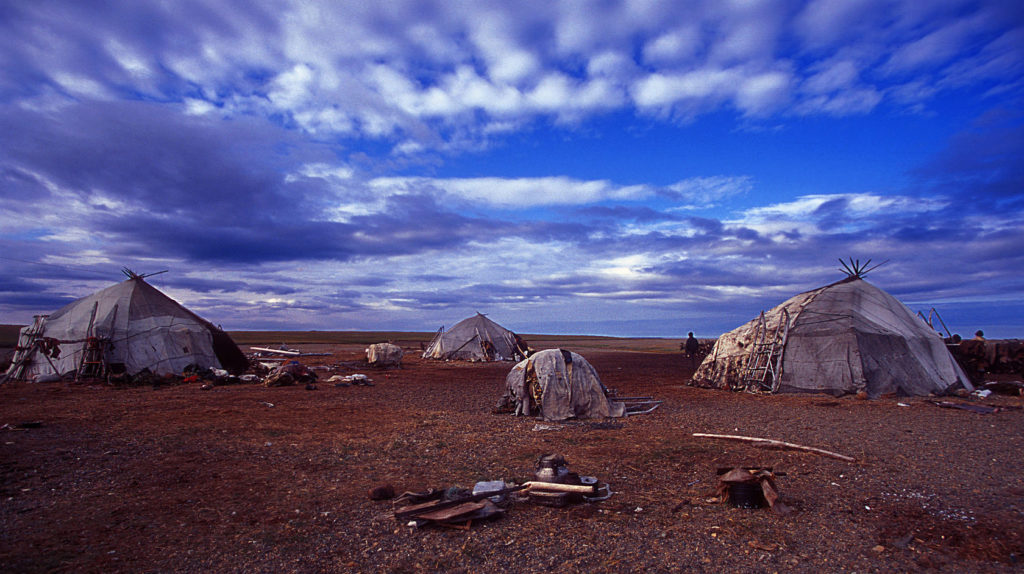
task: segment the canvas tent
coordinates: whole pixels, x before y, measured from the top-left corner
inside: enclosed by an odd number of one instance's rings
[[[774,350],[766,375],[775,379],[777,390],[783,392],[819,392],[837,395],[863,392],[873,398],[888,394],[910,396],[940,394],[959,387],[973,389],[966,376],[947,349],[941,337],[897,299],[855,274],[838,282],[797,295],[763,314],[764,324],[759,317],[721,336],[693,376],[693,385],[736,389],[744,386],[743,379],[752,375],[748,368],[756,359],[760,348],[762,359],[773,344]],[[756,344],[760,324],[762,332],[770,346]]]
[[[609,399],[607,390],[601,382],[595,369],[580,354],[558,349],[549,349],[537,353],[515,365],[506,378],[506,391],[498,407],[510,408],[515,414],[529,416],[538,415],[547,421],[559,421],[572,418],[588,418],[621,417],[626,415],[626,404]]]
[[[424,358],[447,360],[468,360],[479,361],[502,360],[513,360],[517,355],[524,356],[526,351],[525,344],[517,335],[494,322],[481,313],[458,322],[447,331],[439,330],[423,354]]]
[[[222,368],[236,373],[245,369],[248,360],[227,334],[151,286],[140,276],[129,272],[129,279],[77,300],[49,315],[38,315],[34,324],[22,329],[19,346],[8,373],[11,378],[30,379],[48,375],[67,375],[91,369],[98,374],[108,369],[133,375],[147,369],[156,374],[180,374],[188,364],[204,368]]]

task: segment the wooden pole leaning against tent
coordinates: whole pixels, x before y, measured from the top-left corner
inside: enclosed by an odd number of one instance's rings
[[[436,342],[440,344],[439,340],[443,333],[444,328],[443,324],[437,331],[430,341],[427,345],[425,350],[431,349]]]
[[[36,342],[43,329],[43,326],[48,315],[35,315],[31,326],[20,333],[12,363],[5,374],[0,378],[0,382],[4,382],[8,380],[18,380],[23,376],[24,369],[36,347]]]
[[[491,337],[490,334],[485,331],[486,339],[480,333],[479,328],[475,328],[476,335],[480,342],[481,352],[483,353],[485,360],[494,360],[497,354],[497,350]]]
[[[86,339],[82,354],[75,377],[76,382],[81,380],[85,367],[87,363],[87,359],[92,352],[91,345],[95,345],[94,338],[94,328],[95,318],[97,313],[99,301],[94,301],[91,311],[89,320],[86,331]]]
[[[85,377],[102,377],[106,374],[107,368],[105,353],[108,340],[96,336],[95,329],[95,319],[99,302],[97,301],[93,306],[82,350],[82,357],[75,378],[76,383]],[[110,324],[115,325],[119,306],[115,304],[110,315]]]

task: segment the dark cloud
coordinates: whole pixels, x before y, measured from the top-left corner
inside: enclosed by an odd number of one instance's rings
[[[427,283],[438,283],[452,281],[459,279],[458,275],[452,275],[431,273],[429,274],[418,274],[410,276],[409,278],[415,281]]]
[[[851,219],[848,212],[849,204],[849,199],[844,197],[840,197],[822,203],[819,207],[812,212],[811,216],[817,220],[817,227],[822,230],[827,231],[839,228],[848,223]]]
[[[337,281],[338,284],[347,286],[370,287],[384,287],[394,282],[392,278],[384,275],[364,276],[355,276],[347,275]]]
[[[20,277],[12,276],[5,273],[0,273],[0,293],[14,293],[28,291],[35,291],[40,289],[41,284],[36,282],[23,279]]]
[[[679,217],[672,214],[657,210],[644,206],[630,206],[618,205],[616,206],[596,206],[580,208],[574,210],[581,216],[593,218],[612,219],[616,221],[632,221],[648,223],[662,221],[679,221]]]
[[[686,220],[693,227],[705,234],[712,235],[721,235],[725,228],[724,224],[720,220],[698,217],[691,217]]]
[[[227,293],[245,291],[261,294],[282,295],[288,295],[300,292],[298,288],[286,284],[237,280],[233,279],[199,278],[167,274],[148,280],[151,284],[185,289],[199,293]]]
[[[271,127],[241,120],[228,122],[182,116],[161,105],[137,102],[103,103],[89,102],[70,106],[50,114],[10,110],[0,114],[0,130],[21,135],[17,140],[0,143],[5,170],[37,173],[94,207],[95,212],[123,216],[127,210],[140,209],[165,217],[187,217],[208,223],[244,221],[262,213],[288,214],[306,198],[288,197],[282,184],[285,157],[276,148],[280,142],[289,142],[293,137]],[[113,198],[125,204],[111,207],[101,200]],[[67,200],[53,196],[52,201]]]
[[[655,267],[653,272],[670,277],[680,290],[690,293],[697,289],[705,290],[711,288],[732,286],[737,287],[766,288],[799,280],[799,275],[784,269],[780,270],[768,265],[768,261],[753,260],[726,265],[711,258],[694,259],[669,263]]]
[[[34,312],[41,309],[40,313],[50,313],[74,301],[76,297],[69,297],[64,295],[41,292],[38,288],[34,291],[16,292],[0,292],[0,309],[21,310],[28,310]]]
[[[49,196],[49,192],[37,176],[11,165],[0,164],[0,185],[4,191],[3,195],[10,201],[7,206],[8,210],[16,204],[30,204],[45,199]]]
[[[912,172],[919,180],[922,187],[930,192],[939,192],[949,197],[953,203],[953,213],[988,213],[1011,209],[1018,210],[1024,207],[1024,114],[1019,110],[994,109],[977,119],[972,126],[952,137],[943,151],[933,160]]]
[[[30,183],[35,180],[23,174],[39,173],[79,199],[85,211],[73,224],[115,239],[109,243],[110,253],[117,258],[138,259],[156,253],[190,262],[229,264],[326,259],[345,261],[359,258],[456,249],[470,241],[491,240],[502,236],[573,237],[584,231],[582,226],[534,222],[522,224],[459,214],[441,207],[431,195],[402,195],[390,197],[383,213],[355,217],[348,223],[325,221],[322,215],[340,193],[323,180],[285,181],[284,166],[299,152],[316,158],[316,149],[280,151],[280,143],[291,141],[291,136],[270,126],[231,121],[208,121],[169,114],[166,109],[143,103],[95,104],[76,106],[56,115],[12,114],[0,115],[0,126],[26,135],[17,142],[0,143],[5,160],[4,171]],[[56,203],[67,201],[53,192],[47,200]]]

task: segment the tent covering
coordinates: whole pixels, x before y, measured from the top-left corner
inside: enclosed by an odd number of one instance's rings
[[[424,358],[447,360],[470,360],[474,361],[511,360],[518,354],[522,355],[525,350],[525,345],[517,335],[489,319],[480,313],[454,324],[447,332],[439,331],[423,354]]]
[[[367,360],[370,365],[380,367],[393,367],[400,366],[404,353],[400,346],[389,343],[377,343],[369,346],[366,350]]]
[[[836,395],[864,392],[872,398],[890,394],[908,396],[941,394],[960,386],[973,389],[965,374],[948,351],[941,336],[898,300],[881,289],[854,275],[824,287],[797,295],[765,313],[768,333],[774,333],[788,310],[789,322],[788,333],[777,362],[780,392],[821,392]],[[726,388],[739,384],[752,349],[759,318],[755,319],[721,336],[693,376],[693,385]]]
[[[248,360],[226,333],[181,305],[144,281],[141,276],[134,275],[129,279],[72,302],[48,316],[38,316],[36,324],[22,329],[21,339],[9,373],[28,380],[45,375],[66,375],[80,369],[89,336],[98,342],[104,364],[133,375],[147,369],[156,374],[180,374],[188,364],[206,368],[222,368],[236,373],[245,369]],[[60,353],[55,357],[46,356],[39,342],[49,342],[57,345]]]
[[[515,365],[506,378],[506,391],[498,407],[510,407],[515,414],[530,416],[538,413],[545,421],[559,421],[572,418],[588,418],[621,417],[626,415],[624,403],[611,400],[607,397],[607,390],[601,382],[595,369],[579,354],[561,349],[549,349],[537,353]]]

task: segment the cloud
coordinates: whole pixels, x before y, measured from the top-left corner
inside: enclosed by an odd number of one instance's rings
[[[702,45],[701,33],[697,25],[689,24],[669,31],[649,40],[643,47],[643,55],[645,63],[656,65],[679,65],[697,56],[698,51]]]
[[[746,226],[759,232],[782,239],[794,234],[803,241],[826,234],[847,233],[862,233],[868,230],[879,232],[893,225],[891,221],[913,218],[919,215],[938,214],[948,206],[948,201],[937,198],[926,199],[908,196],[887,196],[865,193],[854,194],[811,195],[800,197],[793,201],[752,208],[744,212],[741,217],[730,223]]]
[[[646,206],[634,206],[616,205],[614,206],[595,206],[579,208],[575,212],[586,217],[608,219],[620,222],[629,221],[644,222],[677,221],[680,217],[665,212],[656,210]]]
[[[904,44],[897,49],[883,66],[883,70],[893,73],[903,73],[927,66],[931,67],[947,62],[956,55],[963,52],[965,47],[978,33],[990,28],[985,14],[976,14],[970,17],[955,20],[911,42]]]
[[[1019,84],[1021,23],[997,4],[925,7],[903,0],[813,1],[800,6],[774,1],[723,4],[591,3],[456,6],[443,3],[317,6],[288,1],[277,4],[179,2],[173,5],[142,2],[88,9],[74,2],[11,7],[0,29],[0,56],[8,71],[0,81],[0,97],[28,102],[50,88],[66,99],[141,99],[181,104],[191,115],[268,116],[319,137],[367,137],[384,141],[405,152],[442,146],[474,146],[503,132],[493,126],[531,124],[552,118],[567,125],[630,108],[687,122],[727,102],[742,116],[762,118],[794,111],[802,115],[862,114],[879,104],[887,89],[871,82],[896,73],[902,83],[935,85],[940,92],[984,78],[1001,86]],[[928,101],[935,94],[905,89],[895,102],[912,107]]]
[[[879,21],[884,19],[888,2],[884,0],[813,0],[805,5],[795,21],[796,30],[811,47],[822,48],[835,44],[844,43],[851,38],[871,34],[863,34],[867,30],[879,30]]]
[[[957,210],[962,213],[996,212],[1003,215],[1013,214],[1024,206],[1024,118],[1019,110],[995,109],[980,118],[970,127],[954,135],[943,150],[931,161],[914,170],[914,174],[927,188],[952,197]]]
[[[6,256],[0,277],[0,311],[27,315],[118,280],[123,264],[142,271],[170,269],[158,282],[191,304],[237,323],[328,328],[382,324],[428,327],[475,306],[504,307],[546,325],[601,322],[628,312],[650,322],[671,314],[735,313],[834,278],[827,254],[894,259],[891,287],[923,297],[1016,296],[1021,288],[1002,269],[1018,269],[1024,132],[1016,110],[1024,85],[1024,23],[1014,2],[871,0],[720,2],[343,3],[202,1],[89,4],[59,0],[5,5],[0,25],[0,134],[0,226],[0,251]],[[851,158],[868,147],[839,138],[842,129],[878,134],[891,121],[894,152],[877,164],[857,155],[859,173],[805,173],[791,158],[840,150]],[[943,253],[964,277],[936,273],[920,253]],[[953,133],[943,150],[926,161],[918,159],[941,146],[935,134]],[[968,128],[958,121],[993,109]],[[902,129],[930,125],[925,136]]]
[[[667,109],[678,103],[687,102],[698,104],[710,105],[728,97],[739,79],[739,71],[709,68],[676,74],[652,74],[637,83],[633,91],[634,100],[640,108]]]
[[[768,72],[746,79],[740,87],[736,96],[736,104],[746,115],[761,116],[782,108],[789,98],[791,80],[788,74],[780,72]]]
[[[585,205],[606,202],[634,202],[656,197],[665,198],[675,203],[674,209],[701,207],[750,190],[751,180],[747,177],[704,177],[687,179],[662,187],[647,185],[619,185],[607,180],[579,180],[563,176],[533,178],[466,178],[384,177],[371,180],[368,185],[378,193],[397,196],[413,193],[425,193],[435,196],[457,199],[470,205],[481,205],[503,209],[529,209],[534,207],[568,205]]]

